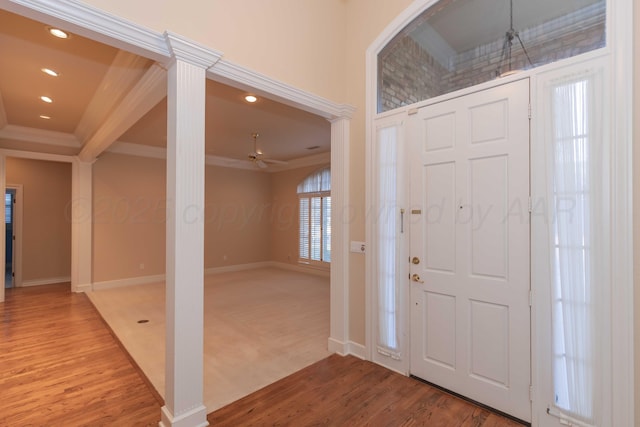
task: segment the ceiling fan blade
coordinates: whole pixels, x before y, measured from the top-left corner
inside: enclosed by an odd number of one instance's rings
[[[269,166],[263,160],[258,159],[257,158],[256,163],[260,168],[266,168]]]

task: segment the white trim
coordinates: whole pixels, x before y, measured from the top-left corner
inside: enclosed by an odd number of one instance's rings
[[[363,360],[367,360],[366,353],[366,347],[363,345],[352,341],[342,342],[329,337],[328,344],[328,348],[329,352],[335,353],[341,355],[341,356],[352,355],[359,358]]]
[[[204,276],[234,272],[247,271],[257,269],[270,267],[325,277],[329,277],[328,272],[319,271],[296,266],[284,263],[272,261],[259,262],[218,267],[209,267],[204,270]],[[122,279],[118,279],[96,282],[89,286],[87,290],[92,291],[116,288],[140,285],[145,284],[165,282],[166,277],[163,273],[158,275],[141,276]]]
[[[10,140],[25,141],[63,147],[80,149],[81,145],[77,138],[72,134],[46,130],[6,124],[7,125],[0,129],[0,138]]]
[[[106,152],[111,153],[126,155],[141,157],[153,158],[165,160],[166,158],[166,148],[162,147],[153,146],[123,142],[120,141],[113,144]]]
[[[73,292],[80,292],[91,284],[92,280],[93,218],[92,163],[82,162],[76,156],[72,164],[72,193],[71,216],[71,288]]]
[[[222,59],[207,71],[208,78],[238,88],[246,90],[255,90],[256,94],[270,98],[291,106],[316,114],[329,119],[340,117],[351,118],[355,111],[354,107],[344,104],[337,104],[319,96],[300,90],[284,83],[238,65],[228,60]]]
[[[349,263],[350,254],[349,249],[350,224],[351,220],[350,213],[349,184],[350,168],[350,120],[346,118],[339,118],[331,121],[331,184],[332,247],[332,262],[330,272],[330,292],[331,296],[330,311],[330,337],[329,346],[333,341],[342,342],[349,342],[350,307],[349,290],[349,276],[350,272]]]
[[[330,269],[325,269],[315,268],[311,266],[306,266],[298,264],[289,264],[281,262],[272,261],[273,262],[268,262],[269,266],[292,271],[323,277],[328,278],[330,277]]]
[[[635,425],[634,342],[634,307],[634,289],[633,272],[634,268],[633,237],[633,118],[634,71],[633,67],[634,53],[633,48],[634,26],[633,20],[635,0],[609,0],[607,6],[609,22],[607,24],[609,42],[612,46],[612,70],[611,74],[612,112],[612,141],[616,142],[613,147],[611,168],[613,172],[612,181],[612,225],[611,264],[613,289],[611,298],[612,382],[612,403],[611,426]]]
[[[208,275],[213,275],[231,272],[236,272],[268,267],[272,266],[271,262],[266,261],[264,262],[259,262],[243,264],[238,264],[220,267],[213,267],[205,268],[204,272],[205,276]]]
[[[352,355],[359,358],[363,360],[367,360],[366,357],[366,348],[364,345],[350,341],[349,341],[347,345],[348,351],[347,355],[348,354]]]
[[[0,8],[5,9],[36,20],[45,20],[53,25],[52,19],[53,17],[62,28],[71,29],[75,33],[111,46],[130,51],[160,62],[167,60],[171,55],[162,35],[158,33],[89,5],[73,0],[0,0]]]
[[[612,258],[613,284],[612,317],[613,325],[611,333],[613,358],[611,368],[613,406],[608,425],[634,425],[634,326],[632,320],[634,316],[633,277],[632,198],[633,84],[633,0],[607,0],[607,35],[609,47],[572,58],[540,67],[521,74],[513,78],[522,78],[535,75],[548,70],[605,54],[611,54],[612,75],[611,88],[613,105],[611,116],[613,132],[612,140],[620,143],[614,145],[612,170],[616,172],[613,177]],[[366,51],[366,133],[365,146],[369,148],[374,137],[374,118],[396,113],[401,109],[377,116],[377,54],[395,35],[423,11],[434,4],[437,0],[416,0],[385,28]],[[540,334],[538,317],[545,313],[535,306],[545,303],[544,297],[534,292],[534,306],[532,312],[532,336],[533,426],[538,425],[537,408],[545,407],[546,402],[540,402],[536,383],[538,375],[545,374],[538,371],[536,351],[540,351],[534,337]],[[366,150],[366,199],[368,208],[373,195],[371,185],[371,149]],[[534,235],[532,239],[532,275],[544,274],[536,270],[535,246],[541,244],[540,239]],[[371,321],[371,300],[368,295],[366,303],[366,323],[368,327]],[[496,83],[488,82],[480,86],[457,92],[452,96],[461,96],[470,91],[486,87]],[[367,243],[372,246],[372,224],[367,221],[366,232]],[[367,258],[366,275],[368,284],[373,274],[371,260]],[[371,358],[371,331],[367,330],[367,355]],[[424,105],[442,100],[439,96],[419,104]],[[535,148],[535,125],[531,141]],[[536,108],[534,103],[534,120]]]
[[[305,167],[318,165],[329,164],[331,159],[330,152],[326,152],[291,160],[284,164],[271,165],[265,169],[258,168],[250,161],[210,155],[205,155],[205,161],[206,165],[264,172],[269,173],[273,173]],[[113,144],[106,152],[119,154],[160,159],[166,159],[166,149],[161,147],[137,144],[119,141]]]
[[[212,67],[221,59],[222,53],[203,46],[196,42],[188,39],[178,34],[166,30],[163,35],[169,49],[171,56],[205,69]]]
[[[18,287],[28,287],[46,285],[52,284],[67,283],[71,281],[71,276],[66,276],[64,277],[57,277],[41,279],[26,280],[22,282],[22,284]]]
[[[384,29],[366,50],[365,86],[366,90],[365,111],[365,212],[370,212],[374,208],[375,194],[376,190],[373,186],[375,171],[373,165],[373,142],[376,134],[375,129],[375,119],[379,117],[377,113],[377,86],[378,82],[377,69],[377,55],[395,36],[425,10],[439,0],[415,0],[393,20]],[[376,243],[374,238],[375,234],[375,224],[371,219],[367,219],[365,226],[365,239],[369,247],[365,254],[365,310],[365,352],[367,360],[374,360],[375,352],[374,325],[375,317],[373,313],[374,297],[371,285],[376,274],[375,269],[374,258]],[[391,116],[400,115],[406,108],[389,111],[386,115]],[[399,313],[407,317],[407,321],[402,323],[409,325],[409,313]]]
[[[122,279],[118,279],[98,282],[94,282],[93,284],[89,286],[89,290],[95,291],[109,289],[133,286],[145,284],[156,283],[164,283],[166,276],[163,274],[159,275],[143,276]]]
[[[43,153],[34,152],[17,150],[5,149],[0,149],[0,155],[17,158],[37,160],[50,161],[68,163],[73,163],[75,157],[63,155]]]
[[[204,405],[201,404],[196,407],[188,410],[187,412],[181,413],[176,416],[175,417],[165,405],[161,409],[161,420],[159,423],[159,427],[204,427],[209,425],[206,419],[207,411]]]

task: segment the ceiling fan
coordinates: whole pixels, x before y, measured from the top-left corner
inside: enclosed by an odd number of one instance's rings
[[[288,164],[284,161],[277,160],[265,158],[264,159],[262,151],[257,149],[257,139],[259,135],[257,132],[252,133],[253,143],[253,151],[248,154],[249,161],[250,160],[260,168],[267,168],[269,163],[274,164]]]

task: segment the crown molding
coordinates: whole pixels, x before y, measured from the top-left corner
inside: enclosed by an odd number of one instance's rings
[[[255,91],[261,95],[277,101],[312,113],[329,119],[342,118],[350,118],[355,111],[354,107],[344,104],[338,104],[316,95],[311,94],[279,81],[226,60],[222,59],[208,70],[208,78],[242,89]]]
[[[173,57],[177,59],[185,61],[189,63],[206,69],[212,66],[218,62],[222,56],[222,53],[203,46],[194,41],[185,38],[175,33],[169,31],[165,31],[164,36],[167,46]]]
[[[209,166],[216,166],[236,169],[240,169],[268,173],[273,173],[310,166],[329,164],[331,159],[330,153],[321,153],[300,158],[289,161],[285,164],[270,165],[268,168],[264,169],[259,168],[250,161],[211,155],[205,155],[205,164]],[[162,147],[151,146],[120,141],[112,145],[107,151],[110,153],[159,159],[166,159],[166,149]]]
[[[33,19],[45,21],[51,23],[53,17],[65,28],[70,29],[75,33],[91,39],[124,49],[164,63],[171,55],[162,34],[76,0],[0,0],[0,8],[15,12]]]
[[[117,154],[160,159],[166,159],[166,149],[163,147],[159,147],[132,143],[119,141],[113,144],[106,152]]]
[[[80,149],[81,145],[77,138],[72,134],[26,127],[14,125],[5,125],[0,131],[0,139],[6,139],[32,142],[50,145],[74,148]]]

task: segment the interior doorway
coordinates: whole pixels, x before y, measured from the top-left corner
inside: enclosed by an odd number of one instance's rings
[[[16,190],[12,188],[7,188],[5,192],[5,273],[5,288],[11,288],[15,285],[13,283],[14,273],[14,238],[15,240],[14,231],[14,209]]]
[[[5,289],[7,289],[21,286],[21,241],[22,235],[21,231],[22,223],[22,185],[18,184],[8,184],[5,189],[5,274]]]

